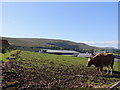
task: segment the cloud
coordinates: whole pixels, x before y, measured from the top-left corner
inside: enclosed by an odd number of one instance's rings
[[[92,46],[103,47],[111,47],[118,48],[118,41],[104,41],[100,42],[90,41],[86,41],[81,43],[85,43]]]
[[[118,41],[109,41],[97,42],[92,41],[90,42],[84,42],[82,43],[91,44],[118,44]]]

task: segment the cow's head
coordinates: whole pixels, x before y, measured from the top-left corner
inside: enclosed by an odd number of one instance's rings
[[[88,66],[89,68],[92,64],[92,58],[88,58]]]

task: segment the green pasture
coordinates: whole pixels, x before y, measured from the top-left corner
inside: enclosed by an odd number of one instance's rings
[[[24,63],[28,63],[23,66],[26,67],[32,68],[32,66],[42,67],[46,65],[49,66],[56,67],[60,67],[58,66],[62,67],[71,66],[79,67],[83,66],[87,66],[87,58],[77,57],[70,56],[56,55],[51,54],[39,53],[27,51],[21,51],[20,56],[21,58],[17,60]],[[5,59],[9,57],[9,58],[13,57],[9,55],[17,51],[15,50],[13,50],[13,51],[5,53],[5,54],[0,53],[0,56],[3,58],[0,58],[0,60],[4,61],[8,61],[8,59]],[[120,62],[115,62],[114,65],[114,71],[119,71],[118,66],[119,68]],[[26,66],[28,65],[30,64],[30,66]],[[106,67],[103,68],[106,69]]]

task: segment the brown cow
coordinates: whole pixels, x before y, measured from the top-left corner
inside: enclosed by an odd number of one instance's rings
[[[88,61],[88,67],[92,66],[90,65],[94,65],[98,68],[99,72],[100,70],[102,75],[102,72],[103,66],[107,66],[108,70],[107,71],[108,74],[109,70],[109,65],[111,68],[111,76],[112,74],[114,62],[114,55],[111,53],[102,53],[100,54],[96,54],[93,58],[89,58]]]

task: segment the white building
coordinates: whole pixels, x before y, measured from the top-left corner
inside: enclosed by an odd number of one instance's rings
[[[43,53],[54,54],[61,55],[74,56],[78,56],[79,52],[75,51],[67,50],[58,50],[46,49],[42,49],[38,51],[40,52],[38,53]]]

